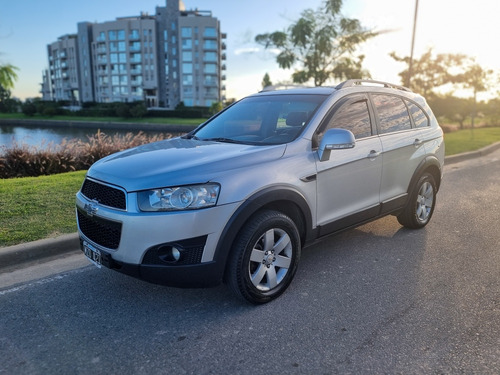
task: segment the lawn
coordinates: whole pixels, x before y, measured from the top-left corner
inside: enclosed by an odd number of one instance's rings
[[[0,179],[0,246],[6,246],[55,236],[66,233],[76,232],[75,206],[75,195],[83,181],[86,171],[80,171],[47,176],[6,179]]]
[[[500,127],[491,127],[487,128],[467,129],[445,134],[444,136],[445,140],[446,154],[447,156],[470,151],[474,151],[496,142],[500,142]]]

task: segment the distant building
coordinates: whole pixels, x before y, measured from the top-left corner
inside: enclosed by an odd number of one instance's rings
[[[118,18],[113,21],[98,23],[80,22],[77,26],[77,34],[64,36],[48,46],[49,70],[44,72],[41,92],[45,100],[65,100],[77,105],[86,102],[121,102],[144,101],[148,107],[159,107],[173,109],[181,102],[188,106],[209,106],[214,102],[225,101],[225,35],[220,30],[220,22],[208,11],[190,10],[186,11],[182,2],[178,0],[166,0],[166,7],[157,7],[155,15],[142,14],[138,16]]]

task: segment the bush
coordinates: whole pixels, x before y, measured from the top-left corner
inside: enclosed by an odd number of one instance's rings
[[[146,114],[147,116],[147,110],[146,106],[142,103],[139,103],[132,107],[130,111],[132,117],[137,118],[143,118]]]
[[[122,118],[129,118],[131,117],[131,113],[130,109],[128,105],[124,103],[121,103],[117,105],[116,110],[116,116]]]
[[[111,137],[100,131],[94,135],[88,137],[88,143],[78,139],[65,140],[59,145],[48,144],[42,151],[32,146],[15,144],[9,148],[2,146],[0,150],[0,178],[24,177],[46,175],[87,169],[96,161],[106,156],[119,151],[171,137],[171,134],[150,136],[140,132],[136,134],[130,133],[123,135],[116,134]]]
[[[37,111],[37,109],[34,103],[30,101],[26,101],[22,106],[22,111],[26,116],[30,116],[31,117],[35,115]]]

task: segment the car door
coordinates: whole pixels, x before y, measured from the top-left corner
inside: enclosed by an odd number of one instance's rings
[[[382,176],[380,192],[380,199],[384,209],[389,211],[404,203],[410,181],[416,169],[425,156],[425,149],[422,134],[423,130],[414,127],[405,101],[400,96],[383,94],[370,94],[377,115],[379,132],[383,150],[383,159]]]
[[[368,219],[377,215],[379,211],[379,194],[382,168],[381,143],[378,136],[374,135],[373,117],[368,104],[368,97],[364,94],[356,94],[341,99],[324,120],[317,133],[318,145],[325,131],[332,128],[342,128],[352,131],[357,141],[353,149],[332,150],[329,159],[325,161],[317,161],[317,221],[321,235],[344,228]]]

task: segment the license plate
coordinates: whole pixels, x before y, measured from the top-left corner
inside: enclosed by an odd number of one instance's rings
[[[101,252],[97,249],[85,241],[83,244],[84,253],[85,255],[91,263],[93,263],[96,267],[101,268],[102,264],[101,257]]]

